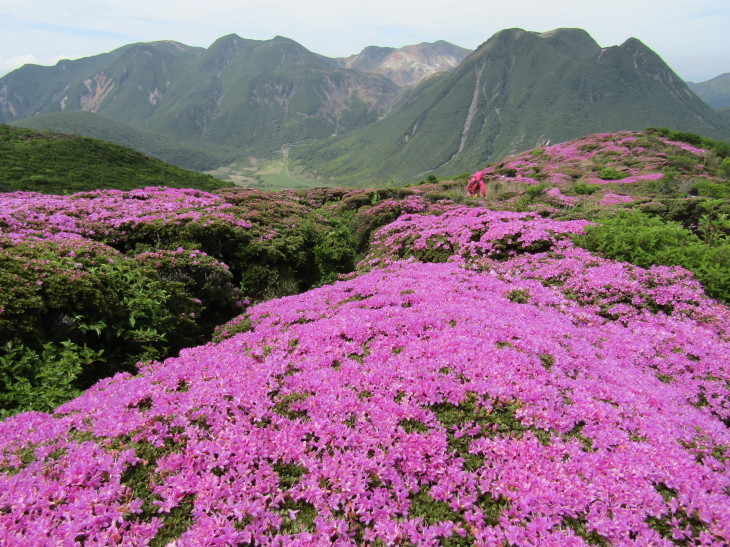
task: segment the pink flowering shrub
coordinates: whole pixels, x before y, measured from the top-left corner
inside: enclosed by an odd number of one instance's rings
[[[134,371],[138,362],[176,354],[181,348],[209,341],[215,327],[239,313],[242,296],[259,299],[293,292],[315,284],[333,269],[350,269],[333,260],[331,223],[294,200],[252,192],[229,191],[219,196],[195,190],[151,188],[128,191],[107,190],[60,196],[21,192],[0,195],[0,323],[0,355],[5,372],[0,384],[6,396],[0,397],[0,416],[23,409],[47,410],[100,378],[120,370]],[[69,347],[77,348],[89,358],[68,361]],[[45,369],[65,370],[61,378],[51,381]],[[322,257],[331,259],[327,264],[317,262]]]
[[[718,191],[723,178],[720,160],[705,161],[711,156],[707,148],[718,148],[718,152],[726,155],[730,150],[721,149],[724,143],[705,141],[699,137],[662,130],[650,130],[643,132],[625,132],[597,134],[525,152],[475,172],[472,179],[485,182],[487,189],[507,186],[510,190],[524,186],[525,190],[539,182],[557,187],[559,192],[569,189],[573,183],[602,186],[617,184],[629,187],[639,182],[645,185],[635,192],[645,192],[646,185],[665,194],[686,194],[690,187],[682,181],[687,177],[707,178],[711,182],[701,195],[711,196]],[[688,138],[699,146],[682,142],[679,138]],[[586,198],[585,201],[600,201],[600,194],[594,199]],[[677,178],[677,170],[687,176]]]
[[[145,223],[158,223],[180,227],[191,222],[210,224],[218,220],[225,220],[241,227],[250,227],[250,223],[236,218],[227,211],[232,206],[213,194],[197,190],[162,188],[147,188],[129,191],[103,190],[60,196],[23,192],[0,194],[0,229],[13,241],[28,239],[63,239],[84,237],[117,240],[124,235],[126,230]]]
[[[550,201],[550,202],[555,204],[559,206],[568,207],[573,207],[580,201],[579,197],[572,196],[568,196],[564,195],[558,187],[555,187],[547,190],[546,194]]]
[[[180,248],[199,250],[228,265],[234,281],[247,297],[261,299],[303,290],[320,282],[321,278],[332,273],[319,271],[313,252],[332,228],[331,220],[314,211],[305,197],[283,193],[276,194],[244,189],[229,189],[213,194],[197,190],[185,190],[166,188],[148,188],[130,191],[104,190],[62,196],[55,196],[24,192],[0,194],[0,237],[5,237],[14,243],[36,239],[61,241],[86,238],[103,242],[128,255]]]
[[[647,269],[624,262],[604,259],[584,249],[574,247],[570,241],[564,241],[549,253],[521,255],[507,261],[484,259],[474,261],[471,266],[481,270],[487,270],[507,280],[538,280],[541,284],[559,291],[562,295],[588,309],[596,316],[611,320],[626,319],[659,312],[673,316],[690,316],[697,320],[708,320],[714,315],[723,315],[724,307],[707,299],[701,285],[690,272],[680,267],[652,266]]]
[[[599,203],[604,206],[616,205],[633,202],[636,199],[631,196],[622,195],[611,193],[605,193]]]
[[[138,313],[118,316],[115,330],[95,316],[56,315],[90,336],[64,352],[45,345],[32,357],[11,347],[0,365],[15,367],[53,357],[64,366],[39,368],[36,383],[51,379],[67,397],[76,388],[51,373],[76,373],[100,357],[92,337],[137,331],[139,342],[153,330],[174,337],[215,309],[215,301],[244,313],[216,328],[214,341],[106,378],[51,413],[27,412],[0,421],[0,544],[347,545],[727,545],[730,535],[730,310],[707,296],[695,277],[682,267],[657,266],[648,258],[691,248],[691,259],[708,254],[707,288],[724,287],[723,236],[719,231],[711,249],[683,228],[639,215],[617,216],[619,231],[608,221],[556,220],[545,215],[577,215],[584,200],[601,199],[606,187],[574,197],[577,179],[568,170],[553,178],[549,165],[557,155],[572,155],[639,177],[661,169],[653,137],[629,133],[599,136],[509,159],[493,175],[528,185],[510,199],[527,208],[543,197],[570,210],[542,207],[540,212],[495,211],[439,199],[435,190],[387,194],[371,190],[262,193],[253,191],[177,194],[148,189],[137,194],[96,194],[81,208],[12,195],[0,221],[3,286],[15,284],[14,298],[0,299],[0,321],[31,309],[40,318],[53,305],[98,301],[95,294],[126,278],[129,288],[103,301]],[[352,259],[357,232],[369,253],[347,280],[254,305],[233,287],[258,287],[267,297],[317,283]],[[639,265],[610,260],[574,246],[574,240],[616,253],[635,236]],[[630,157],[645,152],[659,167],[637,166]],[[43,332],[30,321],[28,333]],[[11,376],[0,366],[0,382]]]
[[[312,544],[410,543],[427,546],[457,540],[472,544],[668,544],[685,541],[721,546],[730,536],[728,434],[728,363],[727,316],[715,326],[681,314],[627,316],[625,321],[605,321],[591,309],[540,283],[469,271],[452,264],[410,263],[373,271],[355,279],[251,307],[252,330],[216,344],[183,351],[179,357],[145,367],[138,376],[122,375],[103,381],[52,415],[23,414],[0,423],[0,532],[5,545],[82,540],[88,543],[141,543],[177,540],[178,545],[207,543]]]
[[[371,207],[365,208],[357,213],[354,222],[354,233],[356,241],[356,249],[361,252],[367,249],[372,234],[379,228],[392,222],[404,214],[419,214],[427,212],[441,212],[445,209],[443,205],[433,203],[421,196],[409,196],[402,199],[390,199],[382,201]]]
[[[587,178],[585,182],[589,184],[605,184],[609,183],[614,184],[618,183],[623,184],[630,184],[642,181],[656,181],[660,180],[664,177],[664,173],[646,173],[644,174],[630,175],[620,179],[621,180],[606,180],[599,177],[593,177]]]
[[[444,262],[448,260],[462,260],[482,256],[504,258],[527,252],[538,252],[548,250],[560,239],[570,234],[579,233],[590,223],[584,220],[558,221],[542,218],[534,213],[497,212],[477,207],[451,206],[441,215],[405,215],[378,231],[373,238],[370,251],[358,268],[363,270],[411,257],[428,262]]]

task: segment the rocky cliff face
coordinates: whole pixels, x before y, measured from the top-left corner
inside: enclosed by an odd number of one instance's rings
[[[406,46],[398,49],[393,48],[369,47],[364,49],[361,53],[339,60],[342,66],[368,72],[380,74],[387,77],[400,86],[411,86],[419,83],[432,74],[449,71],[455,68],[472,52],[444,41],[439,41],[434,43],[424,43]]]

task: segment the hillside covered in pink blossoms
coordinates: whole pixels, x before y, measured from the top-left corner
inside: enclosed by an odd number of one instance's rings
[[[113,272],[103,262],[170,283],[170,329],[192,329],[177,313],[209,313],[223,294],[231,310],[206,343],[142,361],[134,370],[116,370],[50,412],[21,412],[0,421],[0,543],[4,545],[610,545],[726,545],[730,540],[730,316],[723,293],[727,237],[722,158],[685,142],[645,133],[595,136],[526,153],[472,175],[486,182],[485,196],[465,197],[465,179],[386,190],[319,190],[271,194],[229,189],[214,193],[161,189],[95,192],[64,197],[22,193],[0,195],[0,258],[26,285],[16,293],[40,306],[55,294],[46,284],[70,287]],[[624,243],[599,234],[613,219],[646,220],[646,228],[678,240],[675,254],[648,245],[643,256],[660,256],[667,263],[642,265],[609,257]],[[0,324],[42,329],[6,300],[0,309]],[[95,332],[76,329],[74,343],[97,351]],[[696,246],[715,261],[719,275],[703,262],[686,267]],[[59,304],[45,303],[46,309],[71,314]],[[205,293],[191,282],[209,279]]]
[[[726,179],[730,169],[728,144],[717,142],[720,154],[703,146],[700,139],[687,139],[697,144],[675,139],[671,131],[654,130],[643,132],[623,132],[591,135],[579,139],[532,150],[506,159],[476,172],[472,178],[485,181],[490,196],[517,190],[524,185],[540,186],[535,191],[546,193],[551,204],[565,209],[587,201],[603,206],[639,201],[650,201],[652,195],[688,193],[715,198],[727,198]]]

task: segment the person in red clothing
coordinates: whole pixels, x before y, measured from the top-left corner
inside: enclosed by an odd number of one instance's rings
[[[466,189],[469,196],[472,197],[476,196],[477,194],[481,194],[482,198],[486,196],[486,187],[485,182],[482,177],[480,173],[475,173],[472,177],[467,185]]]

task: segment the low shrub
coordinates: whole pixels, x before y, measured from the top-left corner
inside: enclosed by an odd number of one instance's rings
[[[620,211],[614,216],[602,219],[594,226],[587,227],[583,235],[574,236],[574,241],[580,246],[613,259],[628,262],[646,268],[656,265],[679,265],[695,273],[708,295],[725,302],[730,302],[730,245],[724,240],[714,245],[710,245],[698,236],[676,222],[668,221],[635,210],[633,211]]]
[[[581,195],[591,195],[598,190],[598,186],[592,185],[585,183],[578,183],[573,186],[573,190],[576,194]]]
[[[613,168],[608,168],[608,167],[600,170],[598,177],[603,180],[620,180],[627,177],[628,175]]]
[[[0,330],[0,343],[4,348],[0,373],[4,378],[6,397],[0,400],[3,412],[49,409],[101,379],[120,371],[134,371],[138,362],[164,358],[188,346],[202,343],[210,339],[214,326],[238,314],[238,295],[226,266],[198,251],[160,251],[129,258],[103,244],[86,240],[30,241],[0,248]]]
[[[81,346],[68,340],[59,343],[47,342],[36,348],[10,342],[0,347],[0,420],[19,411],[31,411],[50,412],[58,405],[79,395],[81,391],[78,386],[77,380],[85,370],[103,359],[103,350],[93,350],[87,346]]]

